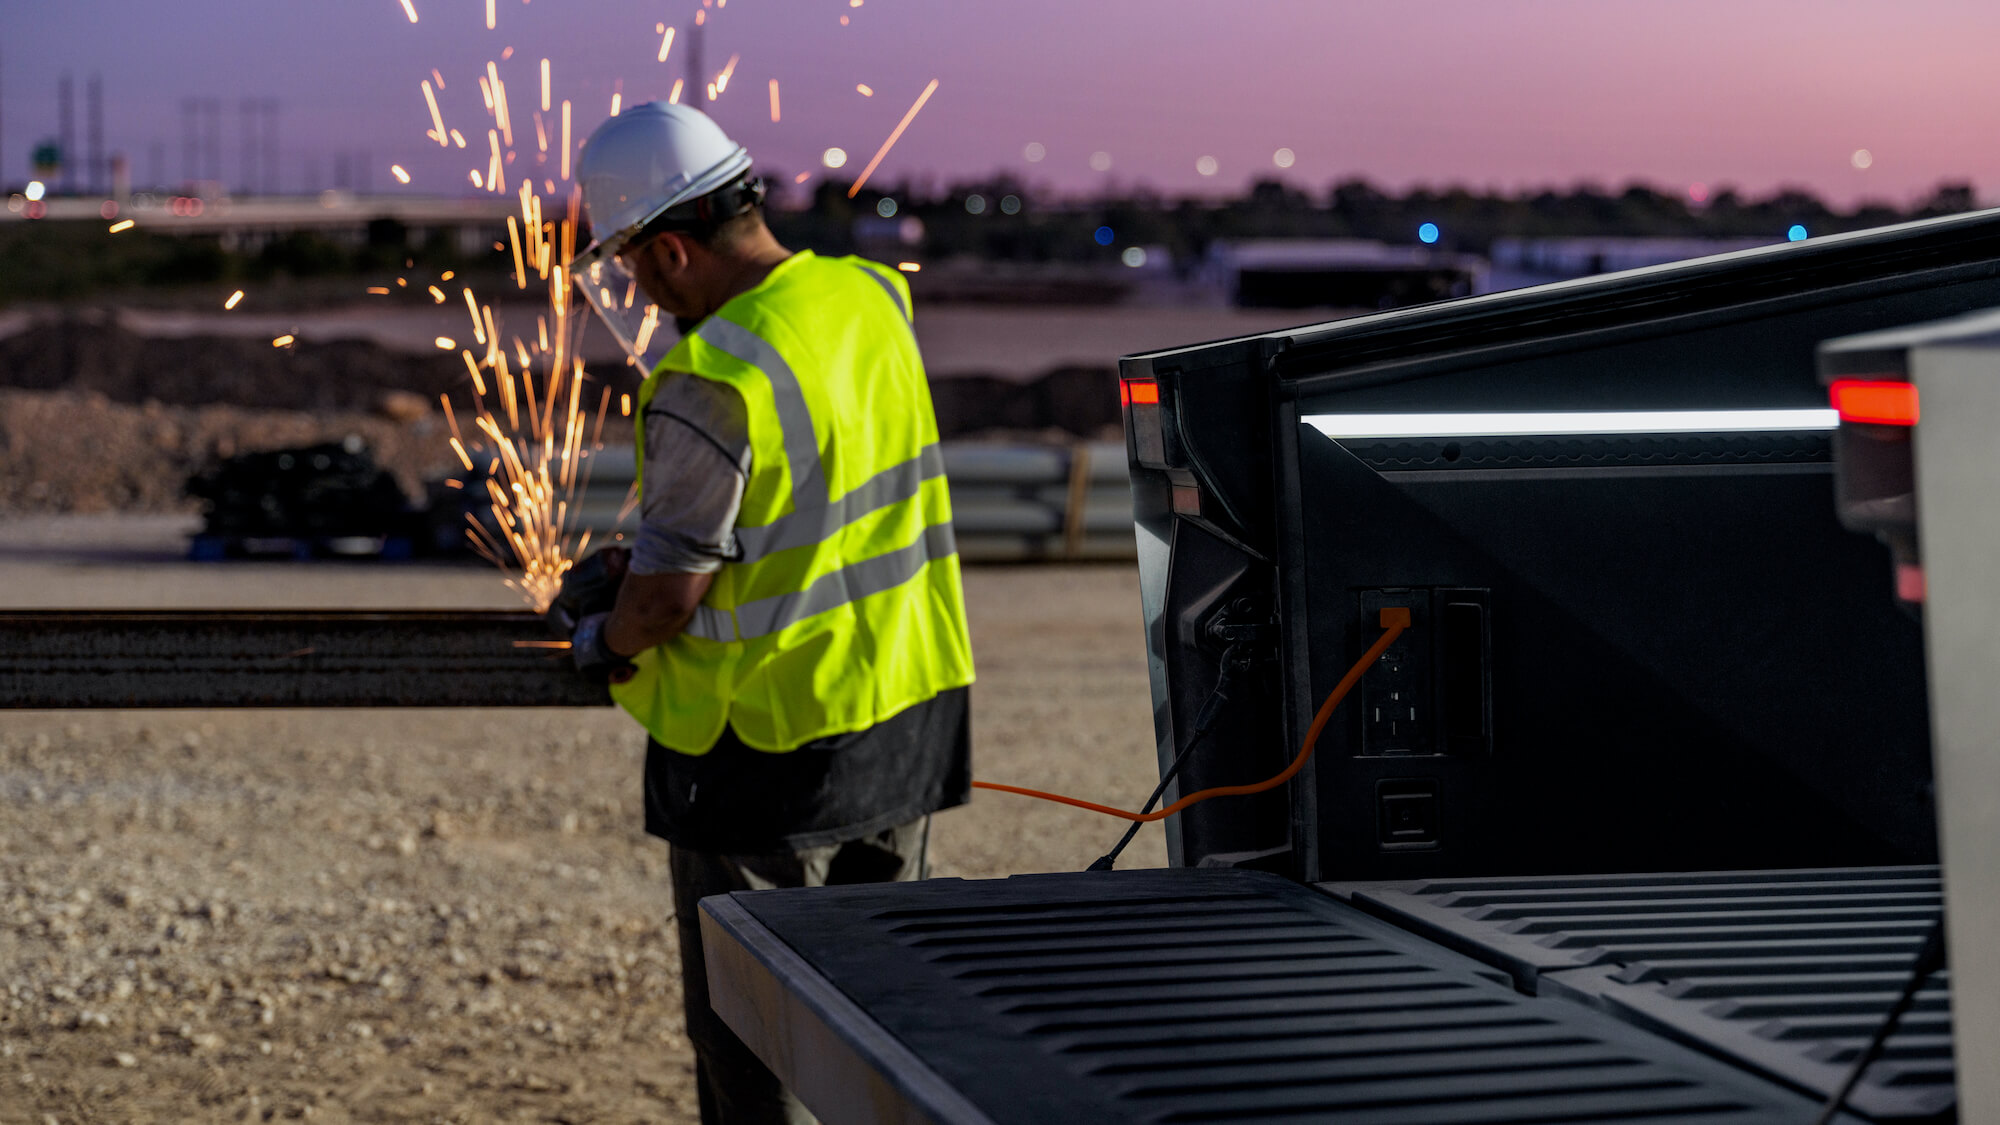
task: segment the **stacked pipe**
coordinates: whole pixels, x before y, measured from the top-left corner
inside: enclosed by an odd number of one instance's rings
[[[1056,446],[945,442],[942,447],[952,498],[955,530],[961,556],[970,561],[1056,561],[1068,559],[1129,559],[1136,555],[1126,453],[1122,442],[1101,442]],[[596,455],[589,485],[579,500],[581,525],[592,530],[593,541],[604,541],[616,527],[635,475],[631,448],[613,446]]]

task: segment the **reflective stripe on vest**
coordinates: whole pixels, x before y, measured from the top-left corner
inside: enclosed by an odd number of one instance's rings
[[[972,683],[973,669],[942,454],[901,276],[878,264],[800,252],[690,331],[639,390],[639,417],[669,371],[730,385],[745,399],[752,454],[730,560],[726,561],[680,636],[635,656],[636,675],[611,689],[613,698],[670,751],[706,754],[726,729],[757,750],[780,754],[827,736],[866,729],[943,690]],[[856,267],[875,283],[857,284]]]
[[[805,590],[768,597],[737,606],[732,627],[729,613],[702,608],[684,631],[688,634],[722,642],[751,639],[774,634],[805,619],[861,599],[896,588],[916,577],[930,562],[956,554],[955,537],[951,522],[927,526],[920,537],[908,546],[850,564],[814,579]]]
[[[775,348],[752,331],[718,317],[710,317],[694,333],[706,344],[764,372],[771,386],[791,478],[793,511],[759,527],[738,526],[734,531],[742,562],[753,562],[778,551],[822,542],[861,517],[916,496],[925,482],[944,475],[942,452],[936,443],[925,446],[916,457],[885,469],[838,499],[830,499],[819,457],[817,437],[809,410],[794,374]],[[897,298],[894,288],[872,270],[862,271]]]
[[[911,311],[904,301],[902,295],[889,280],[872,269],[864,266],[857,266],[881,287],[889,295],[907,323],[913,321]]]

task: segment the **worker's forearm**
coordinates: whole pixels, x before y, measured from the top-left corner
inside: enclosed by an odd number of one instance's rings
[[[614,653],[629,656],[672,640],[685,629],[711,580],[711,575],[681,574],[640,575],[632,574],[621,585],[616,605],[605,629],[605,642]]]

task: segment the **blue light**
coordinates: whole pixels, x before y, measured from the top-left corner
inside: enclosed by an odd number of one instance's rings
[[[1417,236],[1422,243],[1433,244],[1437,242],[1440,236],[1440,229],[1435,223],[1425,222],[1418,227]]]
[[[1101,246],[1109,246],[1114,240],[1115,234],[1112,228],[1108,226],[1099,226],[1094,233],[1094,241]]]
[[[1787,240],[1793,242],[1802,241],[1808,238],[1808,232],[1806,227],[1801,224],[1794,224],[1787,230]]]

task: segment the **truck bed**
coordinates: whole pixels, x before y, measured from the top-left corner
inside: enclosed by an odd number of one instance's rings
[[[702,903],[712,997],[725,1021],[828,1123],[884,1121],[973,1123],[1303,1121],[1352,1123],[1590,1121],[1811,1122],[1819,1099],[1729,1059],[1729,1051],[1694,1034],[1672,1037],[1577,988],[1523,994],[1500,956],[1472,957],[1339,900],[1336,893],[1249,870],[1170,869],[737,893]]]

